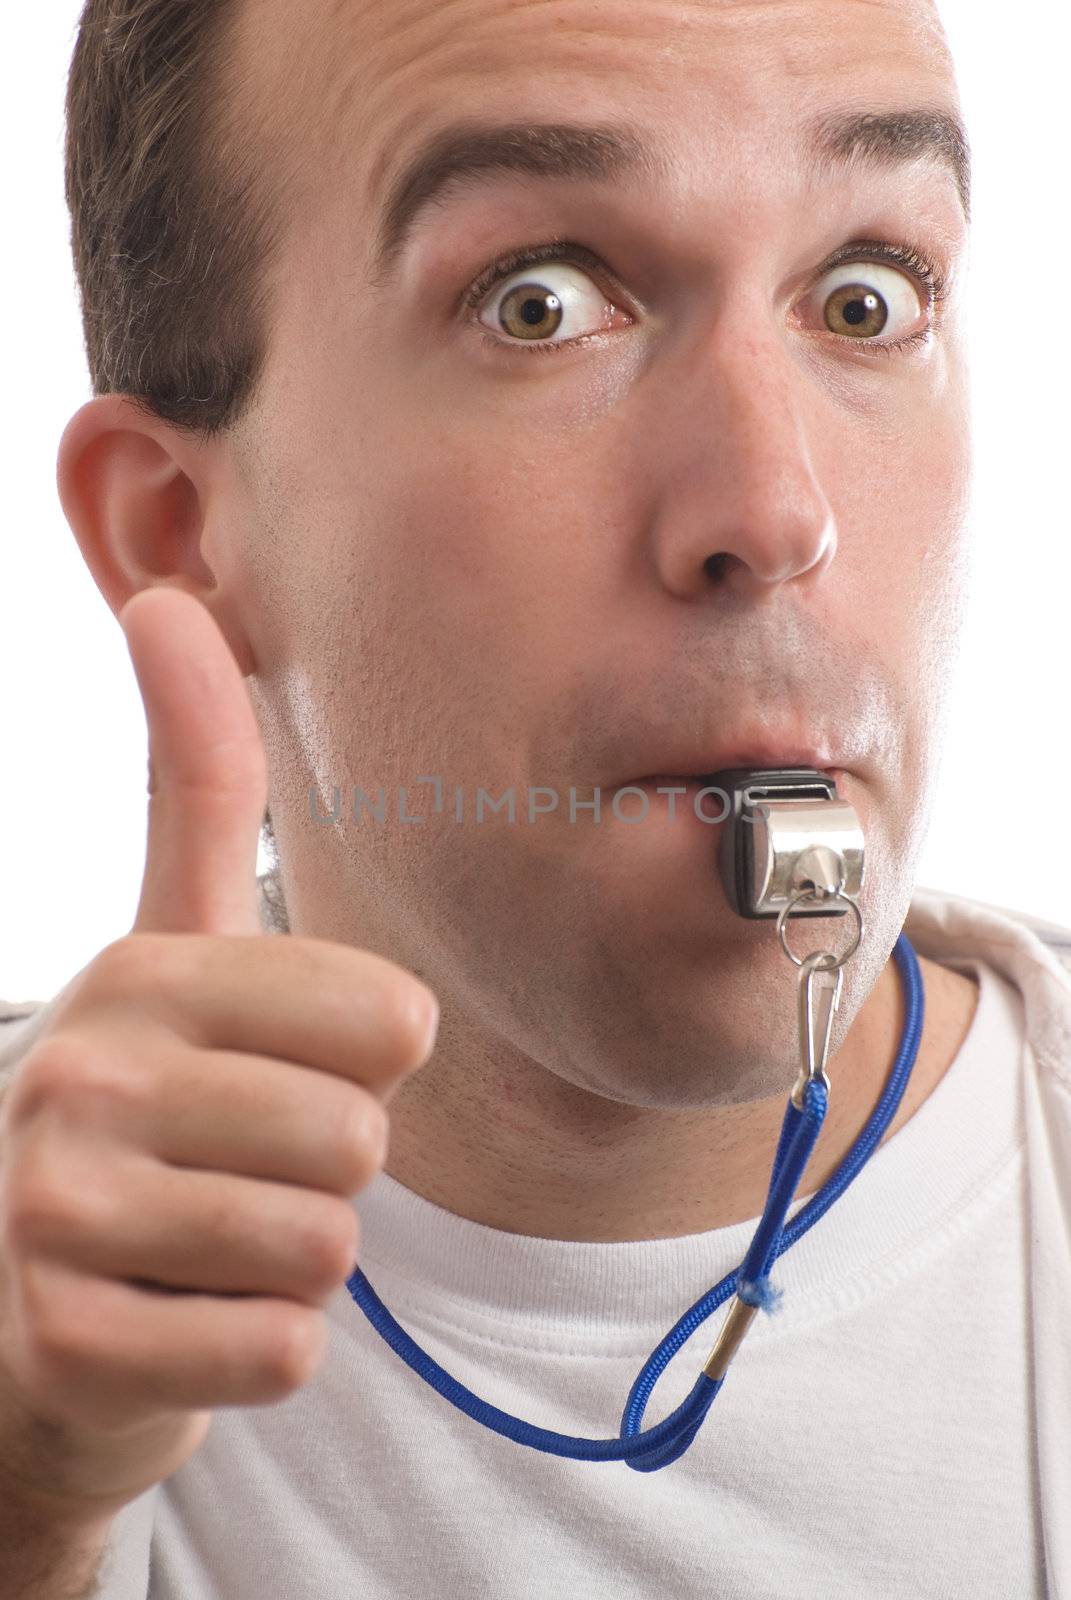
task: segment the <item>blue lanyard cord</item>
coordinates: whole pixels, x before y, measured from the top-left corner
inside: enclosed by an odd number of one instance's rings
[[[777,1309],[783,1292],[770,1283],[768,1273],[775,1259],[794,1244],[842,1194],[877,1148],[903,1097],[918,1051],[924,1015],[924,991],[916,953],[903,931],[892,950],[904,993],[905,1021],[898,1052],[881,1097],[862,1132],[834,1174],[786,1226],[786,1215],[824,1121],[828,1100],[825,1084],[816,1076],[806,1084],[802,1112],[789,1099],[773,1165],[766,1206],[743,1262],[690,1308],[656,1348],[635,1381],[624,1410],[619,1438],[599,1439],[573,1437],[527,1423],[482,1400],[444,1370],[409,1337],[380,1300],[359,1266],[347,1281],[348,1292],[380,1335],[423,1380],[460,1410],[484,1426],[520,1444],[563,1457],[593,1461],[622,1460],[636,1471],[655,1471],[677,1459],[691,1444],[724,1380],[701,1373],[691,1393],[671,1415],[642,1433],[640,1427],[649,1396],[666,1366],[695,1329],[731,1294],[770,1313]]]

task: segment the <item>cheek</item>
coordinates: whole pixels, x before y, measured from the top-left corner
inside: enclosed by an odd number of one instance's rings
[[[887,659],[898,677],[908,712],[903,764],[894,801],[907,849],[913,852],[924,838],[933,797],[953,666],[966,613],[969,555],[970,442],[967,421],[954,406],[929,414],[905,453],[913,469],[890,492],[890,505],[897,507],[898,523],[886,522],[891,559],[885,562]],[[876,602],[882,592],[874,576],[870,590]]]
[[[540,443],[515,425],[496,439],[451,436],[437,441],[393,467],[382,494],[383,532],[375,558],[376,578],[390,612],[408,628],[418,613],[420,633],[432,654],[456,671],[467,663],[479,677],[500,675],[519,692],[535,689],[538,679],[565,673],[590,643],[591,617],[605,606],[610,577],[606,544],[606,509],[593,475],[577,465],[576,448],[555,441]]]
[[[971,470],[969,415],[962,375],[956,367],[919,389],[914,403],[906,401],[891,420],[850,432],[824,454],[826,481],[839,528],[838,556],[847,600],[859,634],[884,640],[884,654],[917,696],[919,675],[941,673],[960,629],[966,589],[969,542],[968,513]]]
[[[904,602],[903,635],[918,674],[922,692],[942,697],[965,615],[970,547],[969,506],[971,461],[968,422],[955,407],[929,417],[911,457],[915,469],[902,496],[903,518],[898,545],[899,590]]]

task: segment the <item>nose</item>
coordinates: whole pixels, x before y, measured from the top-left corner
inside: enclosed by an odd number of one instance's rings
[[[809,447],[804,413],[808,399],[799,370],[773,337],[769,345],[752,338],[734,343],[720,335],[717,347],[709,347],[697,376],[695,350],[689,355],[690,374],[673,405],[675,444],[662,455],[656,478],[666,485],[655,508],[652,535],[653,559],[664,587],[681,598],[696,598],[709,590],[730,589],[757,599],[786,582],[817,577],[834,557],[837,541],[833,510],[816,474]]]

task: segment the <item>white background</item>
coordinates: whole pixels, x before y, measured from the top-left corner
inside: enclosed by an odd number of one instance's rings
[[[948,0],[941,7],[954,55],[975,164],[969,303],[976,459],[972,518],[975,558],[971,616],[957,673],[940,792],[918,881],[1071,924],[1071,764],[1067,742],[1071,689],[1067,664],[1071,530],[1067,506],[1069,295],[1068,163],[1065,13],[1050,0],[1026,0],[1013,9]],[[69,249],[62,177],[62,93],[80,5],[74,0],[9,8],[3,66],[4,366],[3,410],[5,534],[0,586],[0,678],[4,725],[0,742],[0,996],[11,1000],[48,998],[133,919],[144,859],[146,755],[144,714],[122,632],[95,588],[62,514],[55,486],[56,448],[66,421],[90,395]]]

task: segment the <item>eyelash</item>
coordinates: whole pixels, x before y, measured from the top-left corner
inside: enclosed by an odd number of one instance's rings
[[[854,339],[836,334],[829,335],[843,345],[891,354],[928,341],[934,329],[934,313],[947,296],[947,279],[935,262],[915,243],[891,244],[885,241],[862,240],[843,246],[824,262],[814,281],[819,282],[826,274],[845,262],[871,261],[906,268],[927,293],[929,320],[923,328],[898,340],[881,342]],[[597,256],[584,246],[569,242],[560,242],[510,252],[493,262],[464,293],[463,302],[470,310],[477,311],[483,299],[495,285],[527,266],[540,264],[549,260],[569,262],[586,270],[605,271]],[[594,335],[582,335],[555,344],[505,341],[490,333],[482,324],[478,324],[487,343],[497,350],[515,348],[526,354],[539,355],[554,353],[580,344]]]

